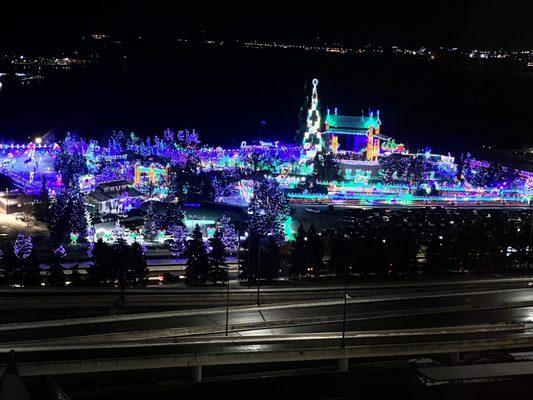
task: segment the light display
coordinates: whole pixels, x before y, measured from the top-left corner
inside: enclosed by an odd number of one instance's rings
[[[70,244],[74,246],[78,244],[79,236],[80,235],[76,232],[71,232],[70,235]]]
[[[140,164],[136,164],[134,168],[134,174],[133,183],[136,189],[149,190],[156,194],[164,196],[168,195],[168,184],[169,166],[163,167],[162,165],[153,163],[148,166],[144,166]]]
[[[293,226],[293,220],[291,216],[289,216],[285,219],[284,224],[284,237],[286,241],[294,241],[295,239],[294,231]]]
[[[329,204],[347,206],[393,205],[414,207],[432,205],[471,207],[490,205],[521,207],[531,204],[533,193],[533,172],[515,170],[498,164],[475,159],[470,155],[456,159],[450,155],[433,154],[429,149],[420,153],[410,153],[404,145],[383,134],[381,117],[378,111],[356,116],[339,115],[338,109],[321,115],[317,79],[312,80],[311,98],[305,121],[305,130],[301,144],[284,144],[277,141],[243,142],[237,147],[214,147],[201,144],[196,131],[164,131],[162,135],[144,137],[116,132],[105,143],[80,138],[69,134],[60,144],[34,143],[24,144],[8,143],[0,144],[0,172],[10,177],[15,184],[28,194],[38,196],[44,183],[51,196],[48,223],[55,248],[70,241],[73,245],[86,239],[92,244],[98,237],[110,242],[121,236],[128,242],[148,240],[160,244],[176,238],[179,243],[197,223],[204,231],[219,226],[225,246],[231,250],[235,245],[234,221],[209,215],[190,215],[178,224],[159,224],[157,212],[151,209],[144,219],[144,226],[119,231],[101,226],[88,230],[86,201],[92,206],[93,213],[108,214],[128,214],[153,199],[169,204],[200,204],[204,201],[239,207],[248,211],[250,227],[262,235],[270,234],[290,240],[294,238],[293,225],[284,200],[285,193],[292,205]],[[182,250],[176,248],[172,253],[181,254]]]
[[[318,90],[317,88],[318,84],[318,79],[314,78],[312,82],[313,87],[312,92],[310,108],[309,107],[306,123],[307,129],[304,134],[303,143],[303,147],[306,152],[307,157],[311,158],[315,156],[316,152],[323,149],[323,143],[321,129],[321,125],[322,123],[319,109]]]
[[[172,242],[170,248],[171,252],[174,257],[178,257],[183,255],[185,253],[186,245],[187,233],[187,229],[183,226],[177,226],[172,233]]]
[[[234,251],[238,248],[239,239],[238,234],[229,217],[224,215],[220,219],[216,224],[216,228],[220,231],[221,235],[221,239],[226,249],[230,251]]]
[[[54,255],[61,259],[62,257],[63,259],[66,255],[66,251],[65,249],[61,244],[58,248],[54,249]]]
[[[93,174],[88,174],[79,177],[79,188],[82,193],[87,194],[94,190],[96,186],[96,182],[95,178]]]
[[[19,233],[15,241],[13,246],[15,255],[18,259],[22,260],[28,258],[32,252],[33,246],[32,240],[30,236],[23,233]]]
[[[262,237],[271,235],[277,237],[282,236],[284,231],[284,224],[289,212],[289,207],[285,195],[273,179],[265,179],[255,183],[253,196],[250,201],[247,210],[248,215],[250,216],[248,225],[250,231]]]

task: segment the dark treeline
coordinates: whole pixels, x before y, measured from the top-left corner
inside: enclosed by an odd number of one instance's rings
[[[306,229],[300,225],[292,242],[285,242],[271,235],[259,235],[253,232],[241,241],[238,249],[239,279],[244,282],[275,281],[281,278],[298,279],[386,277],[424,275],[443,275],[449,273],[531,273],[533,269],[533,214],[528,210],[477,210],[427,208],[390,210],[384,209],[346,210],[338,227],[334,229],[318,230],[313,223]],[[5,286],[64,286],[67,280],[74,286],[101,286],[130,287],[146,286],[148,279],[148,271],[144,248],[138,242],[128,246],[122,239],[112,245],[98,242],[91,246],[92,267],[83,275],[76,266],[65,276],[63,261],[65,254],[61,247],[53,251],[47,260],[39,260],[28,237],[21,234],[14,243],[6,244],[2,250],[0,261],[0,283]],[[228,279],[228,266],[226,260],[229,251],[223,243],[223,229],[217,230],[213,238],[205,241],[197,225],[192,236],[185,244],[186,271],[185,284],[194,285],[225,283]],[[49,263],[45,274],[39,273],[39,262]]]
[[[50,252],[49,256],[40,260],[34,248],[28,235],[20,234],[14,243],[6,243],[0,253],[0,285],[15,287],[21,286],[30,287],[38,287],[42,286],[59,287],[65,286],[68,281],[71,286],[87,286],[96,287],[103,286],[124,288],[129,287],[143,287],[148,283],[148,269],[145,254],[145,250],[138,242],[128,245],[122,238],[112,245],[99,241],[90,245],[90,260],[92,264],[85,274],[80,271],[79,264],[75,264],[69,271],[69,275],[65,273],[64,259],[66,254],[65,249],[61,246]],[[41,263],[48,265],[44,272],[40,267]]]
[[[284,245],[282,251],[266,241],[250,240],[243,244],[241,255],[241,279],[255,282],[257,275],[263,280],[272,280],[282,275],[294,279],[334,276],[341,277],[435,275],[459,272],[492,273],[530,273],[533,268],[532,236],[533,232],[532,213],[527,211],[437,209],[395,210],[378,209],[346,211],[339,228],[319,231],[312,225],[306,230],[300,225],[293,242]]]
[[[533,266],[532,237],[532,213],[524,211],[433,209],[403,210],[374,209],[370,210],[352,210],[344,216],[343,227],[323,232],[319,240],[325,249],[324,257],[316,256],[319,247],[313,226],[307,233],[300,231],[293,246],[292,273],[305,274],[312,271],[315,276],[321,272],[333,273],[340,276],[351,275],[406,275],[418,273],[433,274],[468,271],[483,272],[529,272]],[[299,241],[301,235],[308,244],[304,263],[294,260],[294,254],[301,253]]]

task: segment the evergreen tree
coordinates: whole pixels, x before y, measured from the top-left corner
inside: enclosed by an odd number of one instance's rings
[[[128,283],[128,270],[130,266],[130,255],[129,248],[127,244],[123,238],[118,238],[115,245],[111,248],[111,254],[113,261],[109,270],[110,276],[110,280],[113,285],[116,282],[121,290],[124,290]]]
[[[129,285],[136,287],[143,287],[147,285],[148,281],[148,272],[149,272],[146,259],[144,250],[140,243],[135,242],[129,247],[128,270],[128,280]]]
[[[177,229],[184,226],[184,218],[185,216],[184,211],[180,204],[169,203],[167,206],[164,218],[164,226],[167,232],[173,232]]]
[[[254,192],[249,204],[247,212],[250,216],[249,225],[249,231],[257,234],[260,238],[269,235],[280,237],[284,234],[284,222],[289,214],[290,208],[286,197],[274,180],[270,179],[263,180],[254,182]]]
[[[281,257],[279,251],[279,246],[276,240],[273,236],[268,236],[266,246],[262,253],[263,254],[261,268],[261,277],[267,281],[271,281],[279,277],[279,273],[281,261]]]
[[[57,287],[61,287],[65,286],[65,276],[62,263],[61,263],[66,251],[64,249],[62,246],[59,248],[54,250],[51,257],[49,262],[47,274],[47,278],[46,282],[48,286]]]
[[[210,270],[209,272],[210,278],[215,284],[219,282],[227,282],[228,278],[228,274],[226,258],[226,249],[224,244],[222,240],[222,233],[217,229],[214,234],[213,238],[210,240],[211,246],[211,250],[209,254],[209,262]]]
[[[186,248],[186,242],[187,232],[185,226],[177,226],[172,233],[173,238],[170,247],[171,252],[174,257],[178,257],[182,256],[185,252]]]
[[[23,264],[22,278],[24,286],[33,287],[38,287],[41,285],[40,264],[39,260],[35,252],[32,250],[28,257],[22,260]]]
[[[146,215],[144,221],[144,237],[149,241],[153,241],[157,237],[158,231],[158,216],[156,213],[154,206],[154,202],[150,200],[148,207]]]
[[[217,223],[217,229],[221,231],[222,241],[227,250],[231,251],[235,251],[239,244],[239,235],[237,231],[231,222],[230,218],[224,215],[220,219]]]
[[[93,251],[92,264],[88,271],[88,278],[89,284],[93,286],[108,285],[113,282],[115,277],[113,272],[115,268],[114,262],[114,258],[112,255],[112,250],[108,244],[99,239],[95,244]]]
[[[290,265],[290,274],[299,278],[303,275],[307,275],[307,256],[306,233],[302,225],[300,223],[295,239],[291,244],[291,250],[289,259]]]
[[[66,240],[70,228],[69,217],[69,206],[65,193],[61,192],[56,195],[55,200],[51,204],[48,216],[48,228],[54,245],[59,245]]]
[[[15,255],[19,260],[23,260],[29,257],[32,251],[33,247],[32,241],[30,236],[23,233],[19,233],[15,242],[13,248]]]
[[[16,268],[13,275],[14,276],[13,283],[16,284],[22,284],[26,286],[39,286],[41,281],[40,273],[39,262],[35,253],[33,250],[33,244],[30,236],[20,232],[13,246],[13,251],[15,256]]]
[[[69,206],[70,214],[69,218],[70,226],[70,231],[78,234],[80,239],[84,240],[87,236],[87,213],[84,198],[81,192],[77,188],[75,185],[69,192]]]
[[[70,277],[70,286],[75,287],[79,287],[83,286],[84,282],[79,271],[79,263],[77,263],[72,267]]]
[[[192,239],[187,242],[187,247],[186,251],[187,263],[185,275],[186,277],[186,282],[191,285],[197,285],[201,283],[205,283],[207,281],[209,273],[209,261],[205,245],[204,245],[201,231],[199,225],[196,225],[193,234]]]
[[[258,279],[260,271],[259,261],[260,263],[260,238],[258,234],[252,231],[249,235],[247,240],[241,243],[241,249],[239,253],[239,279],[248,281],[250,283],[254,282]]]
[[[72,149],[64,142],[54,161],[54,167],[57,173],[60,174],[63,186],[67,188],[72,187],[78,184],[78,178],[88,172],[87,163],[84,156],[79,151],[71,151]]]
[[[2,284],[6,286],[10,286],[14,284],[20,284],[22,280],[21,277],[20,270],[18,267],[19,262],[15,255],[13,247],[13,243],[8,242],[4,245],[1,253],[0,266],[0,271]]]

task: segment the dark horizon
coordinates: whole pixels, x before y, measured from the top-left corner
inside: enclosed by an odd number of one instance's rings
[[[533,12],[533,5],[522,2],[482,1],[440,1],[429,4],[423,1],[355,3],[340,1],[329,3],[325,7],[322,2],[312,1],[287,4],[267,2],[250,5],[238,4],[213,4],[204,1],[193,5],[169,5],[162,2],[141,0],[108,2],[101,0],[94,1],[38,3],[4,7],[0,44],[5,48],[16,49],[57,48],[76,45],[82,36],[97,32],[111,33],[124,37],[135,37],[140,35],[157,39],[168,39],[183,35],[194,38],[216,38],[230,40],[242,39],[298,41],[312,41],[316,40],[339,41],[348,45],[359,45],[369,43],[384,45],[425,46],[448,46],[516,49],[533,47],[533,25],[528,21]]]

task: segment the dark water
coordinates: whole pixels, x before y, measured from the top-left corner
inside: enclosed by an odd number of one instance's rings
[[[261,137],[291,141],[298,126],[299,111],[313,77],[320,78],[319,94],[323,108],[338,106],[341,113],[358,115],[363,110],[380,108],[383,124],[383,132],[417,149],[428,145],[437,150],[462,150],[489,144],[512,147],[533,141],[531,126],[531,100],[533,93],[533,71],[502,64],[490,64],[453,60],[430,61],[395,57],[360,57],[288,52],[227,49],[183,49],[172,53],[129,55],[126,67],[116,63],[94,66],[76,71],[49,73],[44,81],[26,86],[6,85],[0,91],[0,137],[21,139],[51,131],[60,137],[66,130],[75,131],[87,136],[102,137],[117,129],[152,135],[166,128],[197,128],[205,142],[216,144],[230,144]],[[266,121],[266,126],[261,127],[260,121]]]

